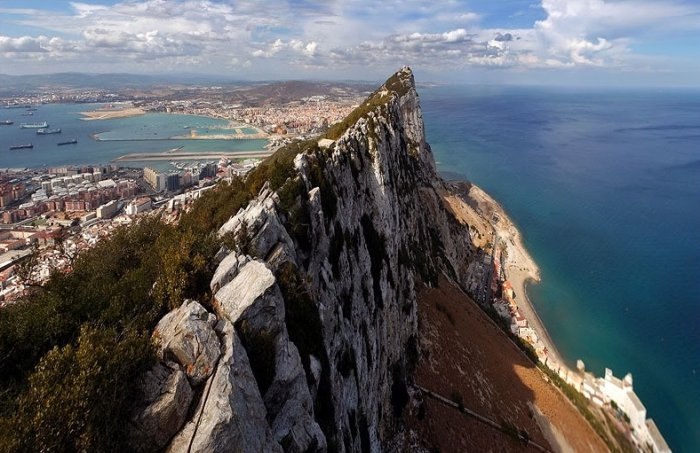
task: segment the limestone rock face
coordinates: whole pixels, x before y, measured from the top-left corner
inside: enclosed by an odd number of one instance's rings
[[[168,442],[180,429],[186,420],[187,413],[193,397],[193,392],[188,382],[187,376],[182,372],[177,364],[172,363],[166,364],[158,362],[143,378],[141,384],[144,395],[143,407],[136,412],[132,419],[132,433],[131,444],[134,449],[140,451],[150,451],[159,450],[166,446]]]
[[[245,231],[244,235],[250,243],[249,246],[256,255],[265,258],[279,246],[284,250],[283,254],[295,258],[295,251],[294,244],[281,222],[276,209],[277,195],[272,191],[266,185],[257,198],[251,201],[248,207],[240,211],[220,228],[219,235],[223,235],[227,233],[232,233],[238,237]]]
[[[247,453],[282,452],[281,446],[273,439],[266,417],[266,411],[255,379],[252,373],[246,352],[231,323],[227,321],[219,323],[220,332],[222,336],[223,354],[214,374],[207,382],[201,398],[192,418],[180,433],[173,440],[166,451],[171,452],[229,452],[234,451]]]
[[[193,385],[197,386],[212,374],[216,363],[220,355],[220,344],[213,327],[216,322],[216,317],[207,311],[198,303],[194,301],[185,301],[179,308],[168,313],[157,325],[154,335],[160,339],[159,355],[162,359],[175,361],[181,365]]]
[[[430,148],[425,140],[422,115],[411,71],[406,67],[392,77],[351,115],[354,122],[321,148],[312,143],[294,158],[295,175],[278,190],[297,195],[293,206],[280,207],[280,197],[266,185],[249,205],[234,215],[218,232],[220,236],[233,232],[246,256],[222,249],[211,285],[218,329],[211,335],[214,317],[185,303],[157,326],[163,341],[162,358],[176,360],[188,370],[199,399],[185,426],[170,443],[168,451],[327,451],[379,451],[393,434],[405,402],[394,396],[405,393],[418,357],[416,283],[435,284],[440,273],[457,280],[473,257],[467,227],[453,220],[439,196],[445,185],[437,176]],[[209,342],[223,352],[220,358],[203,350]]]
[[[284,299],[277,285],[275,276],[265,264],[259,261],[252,261],[245,264],[234,279],[218,291],[215,296],[215,306],[220,316],[234,323],[239,330],[244,341],[250,344],[266,344],[273,355],[274,369],[267,370],[270,383],[263,396],[274,436],[277,441],[282,442],[292,451],[306,451],[310,448],[325,448],[326,443],[325,438],[313,415],[313,404],[299,354],[295,345],[290,341],[285,323]]]
[[[210,288],[214,294],[216,291],[229,282],[237,275],[238,271],[249,259],[247,256],[239,255],[229,252],[221,261],[218,265],[210,284]]]

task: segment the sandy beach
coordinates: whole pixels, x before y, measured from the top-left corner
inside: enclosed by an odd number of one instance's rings
[[[540,282],[540,272],[538,267],[523,245],[520,233],[503,208],[489,195],[477,186],[472,184],[468,186],[463,185],[459,188],[468,187],[468,191],[460,190],[455,194],[444,194],[444,199],[448,205],[457,216],[478,231],[474,241],[475,245],[483,247],[489,243],[504,244],[504,270],[516,296],[515,300],[523,316],[527,319],[529,326],[535,330],[541,342],[547,350],[548,361],[555,361],[562,365],[565,364],[527,295],[527,285],[532,282]]]

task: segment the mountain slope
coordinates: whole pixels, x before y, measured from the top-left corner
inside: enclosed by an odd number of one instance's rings
[[[419,101],[411,71],[403,67],[341,123],[332,127],[323,139],[295,143],[281,150],[248,177],[248,184],[261,189],[257,197],[227,221],[218,232],[221,239],[234,238],[217,255],[217,268],[211,282],[212,300],[208,311],[195,301],[186,301],[157,324],[160,363],[142,382],[148,396],[133,419],[134,447],[145,450],[165,448],[170,451],[375,451],[416,447],[451,447],[435,437],[440,430],[416,416],[421,396],[413,382],[427,387],[434,380],[443,392],[450,384],[448,361],[434,362],[440,350],[430,344],[440,326],[419,294],[435,297],[430,287],[458,289],[475,254],[467,226],[447,210],[441,195],[450,190],[437,175],[430,147],[425,140]],[[480,408],[519,426],[527,425],[528,435],[544,445],[548,442],[525,409],[532,394],[516,389],[510,392],[483,391]],[[483,356],[483,343],[469,336],[483,335],[500,346],[489,349],[490,360],[506,367],[527,362],[517,351],[500,351],[513,346],[493,331],[477,331],[465,324],[467,331],[457,330],[453,335],[476,345],[474,354]],[[487,381],[496,378],[475,365],[463,370],[466,383],[482,375],[484,389],[504,389]],[[466,438],[482,439],[468,446],[488,445],[477,431],[472,437],[467,423]],[[485,316],[470,314],[471,319],[486,324]],[[509,404],[517,408],[517,416],[506,415]],[[406,437],[407,426],[422,438]],[[512,371],[504,383],[518,380]],[[439,409],[429,407],[428,414],[439,414]],[[509,448],[508,440],[495,444]],[[489,433],[501,440],[502,432]],[[449,344],[451,335],[440,334]]]

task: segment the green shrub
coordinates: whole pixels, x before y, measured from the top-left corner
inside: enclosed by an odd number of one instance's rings
[[[150,333],[128,329],[120,333],[112,328],[85,326],[81,329],[76,346],[55,347],[44,356],[29,377],[27,389],[19,396],[17,412],[5,422],[11,429],[5,433],[3,448],[16,451],[124,451],[128,437],[127,428],[131,411],[131,401],[139,396],[136,384],[138,376],[154,363],[155,352],[150,340]]]

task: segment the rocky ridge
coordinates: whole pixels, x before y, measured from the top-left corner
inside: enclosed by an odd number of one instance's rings
[[[394,434],[408,399],[407,381],[411,381],[419,355],[416,289],[419,282],[434,286],[442,273],[457,283],[474,255],[467,229],[446,210],[439,195],[444,183],[437,177],[433,157],[425,138],[419,101],[411,71],[403,67],[321,142],[306,142],[294,159],[294,175],[276,189],[267,184],[249,205],[234,215],[218,232],[223,236],[231,232],[240,242],[235,251],[222,248],[211,284],[213,299],[210,310],[190,300],[161,320],[154,335],[160,341],[159,362],[141,383],[147,398],[133,418],[135,448],[146,450],[193,451],[379,451]]]

